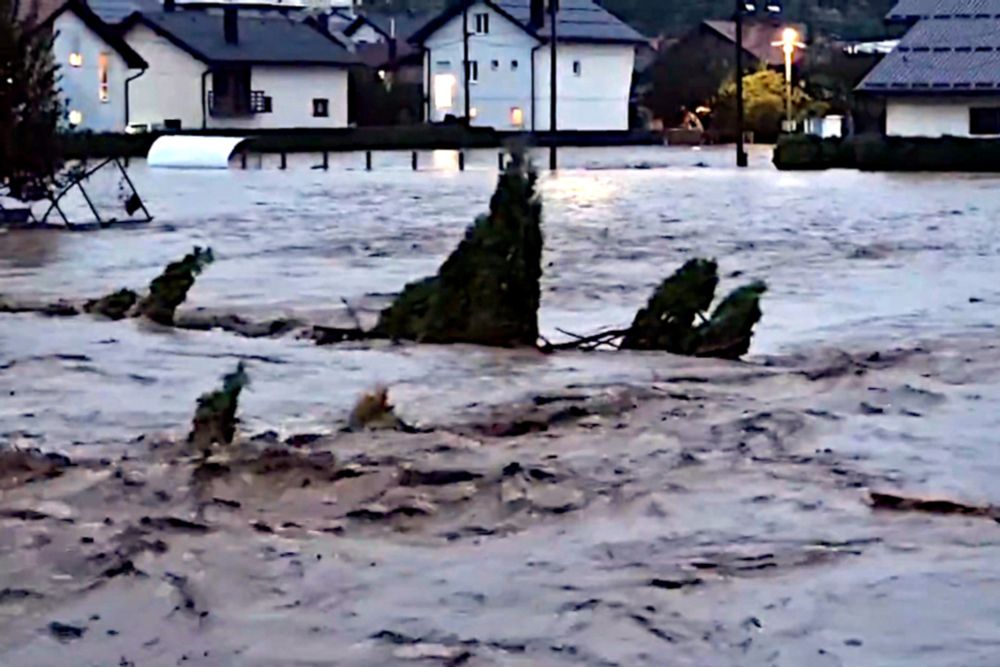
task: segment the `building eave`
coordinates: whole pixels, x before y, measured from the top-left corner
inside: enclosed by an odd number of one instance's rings
[[[96,35],[122,57],[129,69],[148,69],[148,64],[139,53],[129,46],[119,33],[103,20],[81,0],[68,0],[33,29],[51,29],[57,19],[67,11],[71,12],[76,16]]]

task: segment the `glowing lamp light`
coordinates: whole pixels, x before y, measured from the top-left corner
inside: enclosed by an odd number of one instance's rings
[[[71,110],[68,115],[68,120],[70,125],[75,127],[81,125],[83,122],[83,114],[78,110]]]
[[[475,107],[471,107],[469,113],[470,117],[474,119],[478,116],[478,109]]]
[[[69,53],[69,64],[73,67],[81,67],[83,64],[83,57],[81,53],[77,52]]]

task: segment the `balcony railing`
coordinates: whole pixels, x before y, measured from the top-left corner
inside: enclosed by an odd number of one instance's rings
[[[210,115],[220,117],[238,117],[272,112],[272,98],[263,91],[251,91],[249,97],[238,98],[226,96],[217,99],[213,91],[208,91],[208,107]]]

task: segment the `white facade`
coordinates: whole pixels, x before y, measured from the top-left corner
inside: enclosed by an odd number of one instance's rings
[[[124,35],[125,41],[145,59],[149,67],[144,75],[130,84],[130,123],[161,127],[165,120],[179,120],[183,129],[202,129],[202,75],[209,71],[206,65],[144,25],[138,23]],[[211,76],[206,74],[206,85],[210,86]]]
[[[550,47],[481,2],[468,9],[470,78],[470,108],[473,126],[487,126],[502,130],[548,131],[550,124]],[[635,48],[630,44],[578,43],[559,42],[557,49],[557,129],[569,131],[596,131],[627,130],[629,126],[629,99],[634,62]],[[460,13],[425,40],[425,80],[429,81],[430,119],[438,123],[450,115],[457,118],[465,116],[463,18]],[[476,33],[485,23],[478,15],[488,15],[488,33]]]
[[[970,122],[972,108],[1000,108],[1000,96],[951,97],[941,96],[932,97],[889,97],[886,102],[886,134],[891,136],[939,138],[944,136],[986,138],[995,138],[1000,135],[972,134]]]
[[[124,35],[126,41],[150,64],[147,74],[131,83],[131,123],[146,124],[155,128],[162,127],[166,121],[179,121],[182,129],[256,129],[339,128],[348,126],[348,73],[346,68],[334,66],[277,65],[255,65],[250,69],[251,90],[262,92],[271,99],[271,111],[236,117],[214,116],[202,96],[203,86],[206,96],[212,91],[213,79],[210,66],[202,62],[143,24],[137,24]],[[327,100],[328,115],[314,116],[315,99]]]
[[[122,56],[93,31],[74,12],[66,10],[59,14],[54,21],[53,30],[56,36],[53,46],[53,56],[59,67],[59,84],[61,95],[67,115],[66,123],[74,129],[98,132],[121,132],[125,127],[125,80],[131,74]]]

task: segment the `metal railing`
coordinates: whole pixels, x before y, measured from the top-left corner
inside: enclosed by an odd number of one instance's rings
[[[214,116],[243,116],[267,113],[271,113],[273,108],[272,98],[263,91],[251,91],[248,98],[239,99],[226,96],[217,101],[214,91],[208,91],[207,98],[209,113]]]

